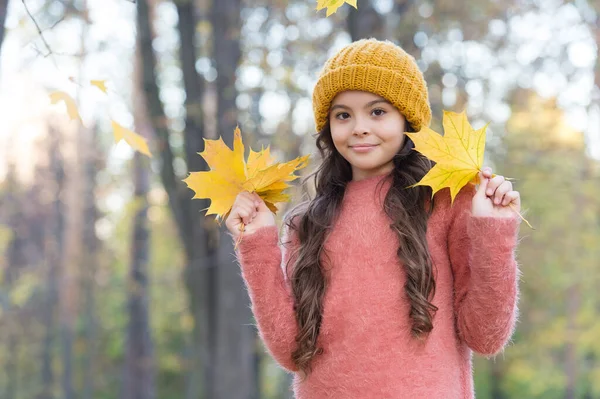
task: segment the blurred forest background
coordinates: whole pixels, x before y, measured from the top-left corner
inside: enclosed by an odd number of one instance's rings
[[[598,57],[600,1],[596,0],[358,0],[358,11],[347,5],[327,19],[311,0],[0,0],[0,399],[148,399],[290,399],[290,378],[267,357],[257,336],[230,239],[211,217],[202,216],[207,201],[191,200],[193,194],[181,181],[189,171],[207,170],[200,155],[204,138],[222,137],[230,146],[234,127],[239,123],[246,143],[256,150],[270,144],[279,161],[315,152],[311,94],[320,67],[330,54],[356,38],[371,37],[391,39],[415,56],[428,81],[435,130],[441,132],[442,109],[467,112],[475,129],[490,121],[486,157],[497,173],[513,177],[534,232],[522,224],[519,257],[522,273],[519,323],[510,348],[492,360],[474,356],[477,398],[600,398],[600,65]],[[133,152],[124,142],[114,145],[110,118],[148,138],[153,158]],[[64,106],[50,105],[48,92],[64,89],[76,99],[84,122],[69,121]],[[89,85],[89,79],[107,79],[108,95]]]

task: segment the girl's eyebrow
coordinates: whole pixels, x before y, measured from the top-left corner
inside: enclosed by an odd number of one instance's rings
[[[384,103],[392,105],[389,101],[383,98],[379,99],[377,99],[368,103],[364,106],[364,108],[368,108],[378,103]],[[346,109],[350,109],[351,108],[347,106],[342,104],[336,104],[331,107],[330,112],[338,108]]]

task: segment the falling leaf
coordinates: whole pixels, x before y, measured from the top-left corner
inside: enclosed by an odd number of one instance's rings
[[[222,220],[229,212],[238,194],[243,191],[255,192],[261,197],[272,212],[276,214],[277,208],[274,203],[289,201],[289,196],[282,191],[290,187],[287,183],[298,178],[293,172],[306,166],[309,156],[299,157],[291,161],[283,163],[275,163],[271,157],[269,147],[258,152],[251,150],[246,163],[244,159],[244,147],[239,126],[234,130],[233,150],[226,146],[221,137],[217,140],[204,140],[205,148],[203,152],[199,153],[206,161],[211,171],[191,172],[184,181],[195,193],[194,198],[209,198],[211,203],[205,215],[216,214],[218,220]]]
[[[92,80],[90,81],[91,85],[95,86],[99,89],[105,93],[107,93],[106,82],[106,80]]]
[[[146,139],[140,135],[120,125],[114,121],[111,121],[115,142],[119,143],[118,142],[123,139],[134,149],[152,158]]]
[[[316,10],[319,11],[326,7],[327,9],[326,17],[328,17],[334,13],[345,3],[349,3],[352,7],[357,8],[357,0],[317,0],[317,6]]]
[[[78,111],[77,106],[74,99],[70,95],[63,91],[53,91],[50,95],[51,104],[56,104],[61,101],[65,101],[64,102],[67,108],[67,112],[71,120],[75,120],[77,119],[81,121],[81,118]]]

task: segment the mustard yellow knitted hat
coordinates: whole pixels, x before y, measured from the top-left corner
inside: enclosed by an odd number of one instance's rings
[[[427,87],[422,73],[418,67],[414,58],[392,42],[373,39],[363,39],[354,42],[341,49],[325,63],[313,92],[313,108],[317,131],[321,131],[326,124],[331,102],[338,93],[347,90],[354,90],[367,91],[378,95],[386,99],[396,106],[415,130],[419,131],[423,126],[429,126],[431,119],[431,109],[429,103]]]

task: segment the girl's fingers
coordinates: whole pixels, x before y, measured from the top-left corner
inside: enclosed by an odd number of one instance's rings
[[[239,214],[240,219],[241,219],[243,224],[248,224],[249,222],[249,212],[245,209],[240,209],[238,214]]]
[[[493,202],[496,205],[508,206],[509,204],[514,202],[518,205],[520,205],[520,196],[518,192],[513,190],[512,183],[504,178],[504,176],[498,175],[492,178],[492,169],[488,167],[484,167],[481,172],[482,176],[489,179],[485,188],[485,193]]]
[[[238,194],[234,203],[233,207],[237,213],[239,219],[244,225],[251,223],[256,217],[261,209],[261,203],[263,202],[259,195],[255,192],[244,191]]]
[[[519,205],[520,195],[518,191],[510,191],[504,195],[504,198],[502,204],[503,206],[507,206],[513,202]]]
[[[262,198],[255,192],[254,193],[254,204],[258,211],[259,210],[260,210],[261,203],[263,203],[264,202]]]
[[[259,209],[254,197],[255,193],[251,193],[247,191],[243,191],[236,196],[235,200],[226,222],[229,230],[236,235],[243,230],[244,226],[252,222],[257,216]]]
[[[243,191],[239,196],[243,199],[245,203],[253,203],[255,199],[254,194],[247,191]]]
[[[234,206],[244,206],[257,209],[258,211],[258,206],[259,202],[254,197],[255,193],[250,193],[246,191],[241,193],[237,196]]]
[[[490,197],[494,194],[496,190],[505,180],[503,176],[498,175],[492,178],[491,178],[488,184],[487,188],[486,195]]]
[[[503,198],[508,192],[512,191],[512,183],[508,181],[503,181],[500,185],[496,190],[494,194],[494,204],[499,205],[503,202]]]
[[[256,210],[254,207],[247,205],[249,204],[243,204],[245,205],[240,205],[238,209],[238,214],[240,218],[244,224],[248,224],[253,220],[256,215]]]
[[[260,196],[255,192],[251,192],[253,193],[245,192],[248,194],[247,197],[248,200],[251,205],[258,210],[258,207],[260,203]]]
[[[485,167],[482,169],[482,173],[485,178],[491,178],[493,173],[492,174],[492,169],[489,167]]]

